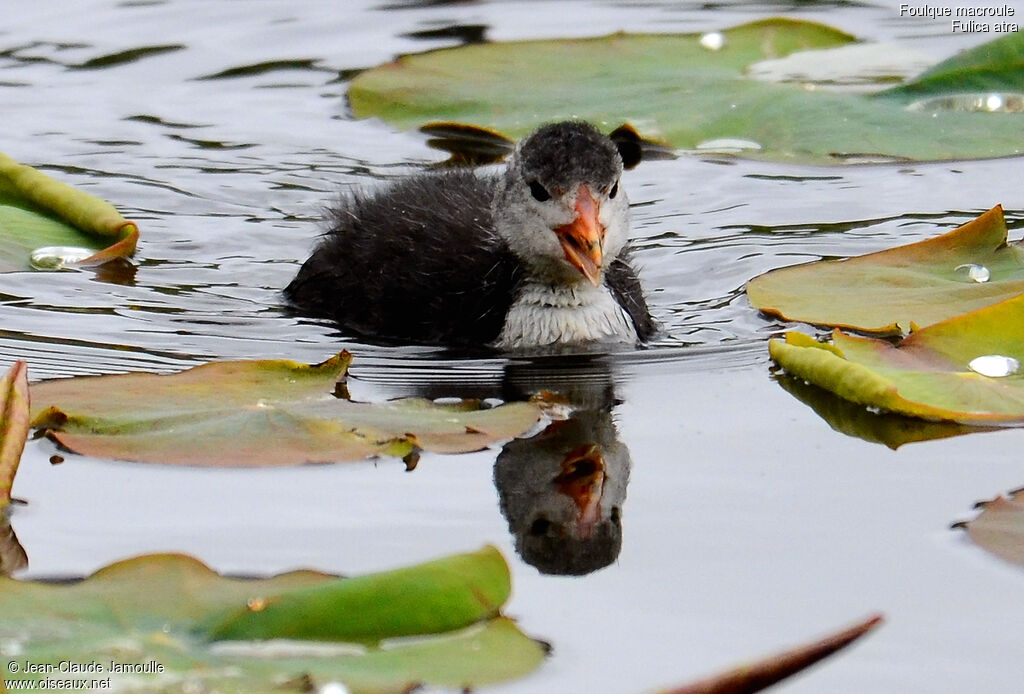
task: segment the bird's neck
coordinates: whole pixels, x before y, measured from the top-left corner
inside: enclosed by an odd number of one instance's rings
[[[502,349],[511,349],[599,342],[634,342],[637,338],[635,328],[623,309],[616,301],[604,284],[597,287],[583,282],[570,285],[545,283],[528,278],[521,286],[514,301],[507,314],[504,326],[493,346]]]

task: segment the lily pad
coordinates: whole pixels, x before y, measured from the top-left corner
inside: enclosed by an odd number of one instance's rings
[[[957,229],[932,239],[858,257],[835,261],[819,261],[772,271],[750,280],[746,289],[750,303],[763,312],[785,319],[885,334],[899,334],[1003,301],[1024,293],[1024,244],[1007,244],[1007,229],[1001,206],[997,206]]]
[[[954,527],[965,529],[972,541],[981,547],[1004,560],[1024,567],[1024,488],[1012,492],[1006,497],[1000,496],[990,501],[978,503],[981,513],[973,520],[955,524]]]
[[[1007,92],[1024,93],[1024,40],[1019,32],[1014,32],[975,47],[941,62],[905,84],[893,88],[877,95],[884,98],[914,98],[961,93],[992,93]]]
[[[11,498],[11,490],[29,430],[29,397],[26,362],[18,360],[0,380],[0,512],[9,505]]]
[[[774,339],[768,344],[772,358],[790,374],[808,381],[853,402],[887,411],[933,420],[945,420],[980,425],[1024,423],[1024,299],[1023,295],[986,308],[941,322],[915,332],[895,345],[886,340],[853,336],[834,330],[831,344],[821,343],[802,333],[788,332],[784,340]]]
[[[478,552],[453,556],[404,569],[345,580],[312,571],[300,571],[260,580],[226,579],[191,557],[172,554],[142,556],[110,565],[81,582],[63,585],[0,579],[0,632],[6,661],[17,661],[22,678],[38,681],[48,676],[26,667],[60,663],[97,664],[97,672],[60,676],[104,680],[104,685],[75,687],[79,691],[103,688],[118,691],[211,691],[252,694],[313,691],[329,682],[343,682],[351,693],[403,693],[421,684],[466,688],[513,679],[534,670],[544,659],[545,649],[498,612],[511,591],[508,568],[497,549],[488,546]]]
[[[54,440],[72,451],[92,456],[145,462],[211,466],[261,466],[352,461],[382,454],[404,457],[420,449],[443,453],[470,452],[525,433],[542,419],[541,405],[521,401],[483,410],[475,400],[443,405],[415,398],[379,403],[356,402],[334,395],[352,357],[344,352],[318,365],[308,365],[282,360],[215,362],[170,375],[142,373],[60,379],[32,385],[32,426],[43,428]]]
[[[94,265],[133,254],[138,240],[138,229],[134,223],[126,220],[110,204],[56,180],[31,167],[20,164],[0,152],[0,273],[33,269],[60,269],[67,265]],[[32,262],[33,251],[51,249],[36,255],[36,262]]]
[[[29,398],[26,363],[18,360],[0,379],[0,575],[8,575],[26,567],[28,563],[27,554],[19,542],[10,523],[11,490],[29,430]]]
[[[753,65],[762,60],[781,58],[797,52],[847,47],[857,39],[837,29],[808,21],[772,18],[716,32],[712,42],[707,35],[617,34],[603,37],[474,44],[407,56],[356,75],[348,90],[349,103],[356,118],[378,117],[403,129],[412,129],[433,121],[457,121],[487,127],[517,138],[545,121],[577,117],[610,127],[629,122],[645,137],[668,140],[674,147],[695,150],[717,141],[746,142],[740,153],[748,157],[812,163],[841,163],[853,160],[933,160],[1006,156],[1023,152],[1020,117],[952,111],[937,114],[909,110],[898,95],[877,97],[820,89],[808,90],[801,84],[760,82],[748,76]],[[1019,74],[1016,66],[996,60],[986,66],[996,75]],[[1024,43],[1024,34],[1008,37],[1015,50]]]

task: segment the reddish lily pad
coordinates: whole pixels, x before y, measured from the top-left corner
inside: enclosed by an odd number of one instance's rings
[[[143,373],[54,380],[32,385],[32,426],[42,428],[57,442],[75,452],[100,457],[146,462],[212,466],[261,466],[352,461],[383,454],[403,457],[420,449],[444,453],[470,452],[528,432],[543,416],[540,404],[520,402],[487,409],[472,401],[444,405],[414,398],[378,403],[356,402],[333,395],[352,358],[346,351],[316,366],[281,360],[215,362],[170,375]]]
[[[896,345],[886,340],[853,336],[834,330],[831,344],[821,343],[802,333],[789,332],[785,340],[771,339],[769,347],[772,358],[788,372],[853,402],[887,411],[933,420],[945,420],[980,425],[1024,423],[1024,299],[1022,295],[993,306],[947,320],[914,332]]]
[[[60,269],[68,265],[97,265],[118,258],[128,257],[134,253],[139,234],[136,224],[126,220],[108,203],[56,180],[33,168],[18,163],[0,152],[0,272],[35,269]],[[61,253],[41,254],[32,260],[33,252],[43,248],[81,250],[78,254],[65,255],[71,260],[64,260]]]
[[[0,380],[0,511],[10,504],[12,486],[29,431],[29,395],[26,363],[18,360]]]
[[[694,683],[667,691],[661,694],[753,694],[769,687],[788,677],[801,671],[851,644],[882,623],[883,619],[880,615],[874,615],[849,627],[814,641]]]
[[[1024,488],[1012,492],[1007,496],[1000,496],[990,501],[978,503],[981,513],[973,520],[955,524],[954,527],[965,529],[973,542],[988,551],[1006,561],[1024,567]]]
[[[341,682],[354,694],[398,694],[422,684],[466,689],[516,678],[533,670],[544,660],[544,648],[498,612],[511,591],[507,565],[497,549],[486,547],[478,552],[447,557],[417,566],[345,580],[309,570],[258,580],[226,579],[191,557],[173,554],[140,556],[108,566],[79,583],[57,585],[0,578],[0,611],[4,616],[0,632],[6,644],[16,643],[17,653],[8,652],[22,671],[18,676],[37,682],[46,677],[45,664],[98,662],[97,672],[74,676],[106,681],[103,685],[75,687],[121,691],[216,691],[228,694],[274,694],[315,691],[329,682]],[[254,623],[263,625],[257,630],[243,628]]]
[[[1024,294],[1024,244],[1007,244],[1007,230],[1002,207],[998,206],[955,230],[934,238],[888,250],[839,261],[819,261],[772,271],[750,280],[746,288],[751,304],[765,313],[785,319],[883,334],[906,333],[914,326],[923,327]]]

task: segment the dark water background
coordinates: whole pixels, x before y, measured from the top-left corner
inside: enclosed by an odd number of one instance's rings
[[[508,610],[527,632],[554,642],[554,656],[533,676],[493,691],[633,693],[680,682],[881,610],[890,623],[855,651],[785,688],[791,692],[1014,692],[1024,674],[1022,573],[986,556],[947,528],[977,501],[1024,484],[1023,431],[1008,430],[890,449],[836,433],[771,379],[765,339],[783,327],[752,311],[741,290],[747,279],[774,267],[824,257],[860,254],[942,233],[1002,202],[1012,229],[1024,226],[1021,160],[816,168],[694,157],[644,164],[627,176],[642,278],[664,333],[648,351],[598,358],[585,368],[495,359],[462,360],[424,348],[382,348],[346,342],[323,326],[290,317],[280,309],[279,292],[312,246],[320,207],[344,186],[375,184],[441,158],[416,134],[348,118],[343,96],[352,72],[404,54],[459,42],[422,35],[451,27],[484,26],[490,39],[599,35],[615,31],[701,32],[775,14],[815,19],[932,62],[992,36],[951,34],[945,21],[899,18],[896,3],[486,2],[108,2],[7,0],[0,27],[0,151],[115,203],[143,229],[133,281],[116,285],[90,272],[0,276],[0,365],[27,358],[32,378],[146,369],[169,371],[214,359],[279,357],[317,363],[344,346],[355,351],[353,396],[374,400],[425,391],[498,392],[511,373],[536,382],[594,381],[597,400],[614,390],[616,439],[631,452],[632,468],[618,470],[623,548],[611,566],[581,578],[545,576],[518,558],[495,484],[495,450],[457,457],[425,456],[412,474],[399,461],[275,470],[191,470],[68,457],[64,465],[50,466],[51,443],[30,443],[14,493],[31,501],[13,520],[32,561],[27,575],[81,574],[129,554],[185,550],[223,571],[258,573],[307,566],[344,573],[374,570],[495,543],[511,561],[516,592]]]

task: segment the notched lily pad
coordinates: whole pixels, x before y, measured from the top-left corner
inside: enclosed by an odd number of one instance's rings
[[[1024,245],[1018,242],[1007,244],[1007,229],[1001,206],[997,206],[957,229],[934,238],[888,250],[838,261],[819,261],[772,271],[750,280],[746,289],[751,304],[765,313],[785,319],[884,334],[906,333],[914,326],[923,327],[1024,294]]]
[[[358,74],[349,85],[348,100],[355,117],[378,117],[402,129],[412,129],[433,121],[471,123],[519,138],[542,122],[571,118],[585,119],[605,128],[631,122],[644,136],[665,140],[676,148],[699,151],[711,143],[744,143],[737,154],[754,158],[827,164],[863,160],[874,161],[964,159],[1014,155],[1023,152],[1020,120],[1012,115],[994,118],[990,113],[943,112],[939,114],[910,110],[898,94],[877,97],[819,89],[806,89],[803,84],[761,82],[750,75],[758,63],[804,51],[815,51],[858,45],[855,38],[833,27],[787,18],[771,18],[704,35],[618,34],[596,38],[540,40],[475,44],[409,55]],[[983,68],[1010,81],[1019,71],[1019,66],[995,56]],[[951,93],[959,92],[957,80],[944,80]],[[1012,50],[1019,50],[1024,34],[1014,39]],[[842,82],[844,75],[834,75],[825,82]],[[890,47],[877,46],[877,53],[890,54]]]
[[[772,358],[789,373],[861,405],[931,420],[945,420],[974,425],[1012,425],[1024,422],[1024,294],[993,306],[940,322],[915,332],[895,345],[886,340],[853,336],[834,330],[831,344],[821,343],[802,333],[788,332],[783,340],[770,340],[769,347]]]
[[[418,129],[428,136],[427,146],[447,152],[451,155],[442,166],[479,166],[502,161],[513,151],[516,142],[497,131],[468,124],[453,122],[430,122]],[[630,124],[624,124],[608,133],[608,137],[616,144],[626,169],[633,169],[643,160],[673,159],[676,155],[671,147],[664,143],[643,138]]]
[[[378,403],[356,402],[333,395],[352,358],[346,351],[316,366],[281,360],[215,362],[170,375],[143,373],[53,380],[32,385],[32,426],[42,428],[57,442],[75,452],[93,456],[146,462],[212,466],[261,466],[354,461],[381,454],[403,457],[419,449],[450,454],[479,450],[497,441],[522,435],[544,417],[540,406],[532,403],[510,403],[486,410],[471,402],[442,405],[414,398]]]
[[[33,269],[60,269],[72,265],[96,265],[133,254],[138,240],[138,228],[134,223],[126,220],[110,204],[56,180],[31,167],[20,164],[0,152],[0,273]]]
[[[312,571],[300,571],[260,580],[226,579],[191,557],[170,554],[141,556],[108,566],[83,581],[65,586],[0,578],[0,632],[8,658],[38,666],[61,661],[101,664],[102,671],[84,676],[110,680],[104,687],[118,691],[211,691],[252,694],[311,691],[329,682],[343,682],[352,693],[377,694],[405,692],[421,684],[468,689],[525,675],[543,662],[545,649],[498,612],[511,591],[508,568],[497,549],[488,546],[477,552],[453,556],[411,567],[346,580]],[[38,681],[46,674],[25,672],[19,676]],[[122,667],[121,672],[110,670],[111,662]],[[148,668],[133,673],[133,664]]]
[[[964,529],[973,542],[989,552],[1008,562],[1024,567],[1024,488],[1012,492],[1007,496],[1001,496],[986,502],[982,502],[977,505],[982,511],[974,520],[957,523],[953,527]]]

